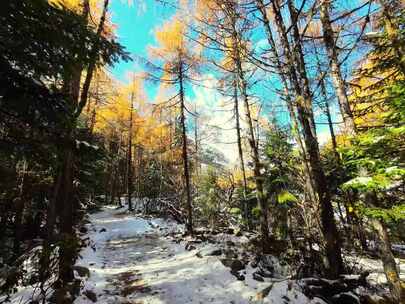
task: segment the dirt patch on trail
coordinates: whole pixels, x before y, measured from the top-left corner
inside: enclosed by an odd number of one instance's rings
[[[111,287],[113,286],[115,293],[123,297],[126,297],[132,294],[137,293],[149,293],[153,290],[148,286],[146,284],[137,270],[134,271],[123,272],[113,276],[109,279]],[[127,302],[133,304],[143,303],[141,302]]]
[[[119,274],[115,276],[113,285],[118,289],[121,296],[126,297],[134,293],[147,293],[151,292],[151,288],[145,284],[145,283],[138,271],[124,272]]]

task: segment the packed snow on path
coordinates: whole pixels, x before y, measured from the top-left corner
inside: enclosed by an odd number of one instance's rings
[[[264,300],[260,297],[260,291],[269,286],[269,282],[257,282],[251,279],[252,268],[247,267],[246,281],[238,281],[220,261],[217,257],[212,256],[200,258],[196,256],[196,250],[186,251],[183,244],[174,243],[164,237],[168,232],[184,228],[174,223],[158,219],[149,220],[131,215],[124,211],[105,207],[103,211],[90,215],[89,234],[90,242],[89,246],[83,249],[77,265],[90,268],[90,277],[85,281],[81,296],[75,300],[76,304],[92,303],[91,297],[97,295],[97,303],[153,304],[218,303],[231,303],[235,304],[250,303],[293,303],[297,304],[310,303],[325,303],[319,299],[308,300],[300,291],[289,284],[287,280],[273,283],[270,293]]]

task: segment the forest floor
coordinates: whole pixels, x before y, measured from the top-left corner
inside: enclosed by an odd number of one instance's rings
[[[167,238],[167,235],[183,228],[175,223],[158,219],[147,219],[131,215],[121,209],[106,208],[102,211],[90,215],[89,231],[90,245],[81,252],[81,257],[77,264],[90,269],[90,276],[86,281],[80,297],[74,303],[92,303],[97,297],[97,303],[151,304],[220,303],[321,303],[325,302],[316,298],[310,300],[285,280],[279,280],[275,282],[258,282],[252,279],[253,269],[248,266],[244,271],[246,279],[241,281],[231,274],[229,269],[222,264],[217,256],[207,256],[197,257],[196,250],[186,251],[184,244],[174,242]],[[263,302],[259,291],[271,285],[273,286],[267,299]]]
[[[366,289],[359,287],[337,294],[322,294],[317,297],[307,297],[303,292],[312,278],[297,280],[289,279],[291,270],[288,265],[282,263],[274,256],[269,256],[269,268],[262,268],[261,263],[255,265],[254,256],[246,246],[255,235],[244,234],[237,236],[233,233],[219,233],[204,240],[184,236],[184,226],[173,221],[131,214],[126,209],[106,206],[100,211],[90,214],[85,229],[81,229],[82,237],[88,245],[80,251],[80,256],[75,266],[75,274],[82,282],[80,294],[73,303],[78,304],[100,303],[105,304],[184,304],[214,303],[221,304],[308,304],[345,303],[357,303],[360,295],[370,295],[377,301],[381,294],[387,293],[387,288],[380,289],[386,282],[380,259],[346,254],[345,258],[352,264],[370,272],[367,281],[371,288]],[[10,298],[10,303],[39,303],[34,301],[39,294],[36,286],[19,286],[17,292]],[[405,260],[397,260],[401,269],[401,277],[405,280]],[[327,293],[336,281],[319,279],[326,285],[333,284],[326,288]],[[351,302],[335,301],[337,296],[351,297]],[[270,275],[257,276],[259,270]],[[53,294],[50,288],[48,296]]]

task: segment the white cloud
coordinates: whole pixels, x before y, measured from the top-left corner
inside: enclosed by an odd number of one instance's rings
[[[197,105],[197,111],[200,115],[200,128],[205,129],[208,134],[209,135],[202,139],[202,145],[208,145],[222,152],[231,163],[237,162],[238,158],[237,145],[236,143],[237,139],[235,127],[235,120],[233,116],[233,104],[228,102],[224,97],[215,90],[216,85],[218,85],[218,81],[213,74],[207,74],[202,77],[204,80],[201,86],[194,86],[193,89],[195,96],[192,101],[192,103]],[[215,128],[214,126],[218,126],[220,128]]]
[[[319,145],[321,146],[327,143],[331,138],[329,130],[324,130],[326,131],[317,132],[317,137]]]

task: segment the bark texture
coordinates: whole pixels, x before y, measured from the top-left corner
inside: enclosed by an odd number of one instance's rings
[[[323,0],[321,4],[320,11],[320,17],[322,25],[323,35],[323,39],[328,56],[330,68],[331,76],[336,93],[337,98],[339,103],[340,110],[344,123],[346,131],[350,134],[354,135],[356,132],[356,127],[354,121],[353,115],[351,110],[346,90],[345,82],[342,75],[338,58],[338,53],[335,41],[335,37],[331,22],[329,13],[330,9],[330,0]]]
[[[186,124],[185,111],[184,88],[184,76],[183,65],[180,59],[179,66],[179,86],[180,108],[180,119],[182,135],[182,153],[184,172],[185,185],[186,195],[187,221],[187,230],[189,234],[193,234],[193,226],[192,203],[190,177],[187,145]]]

